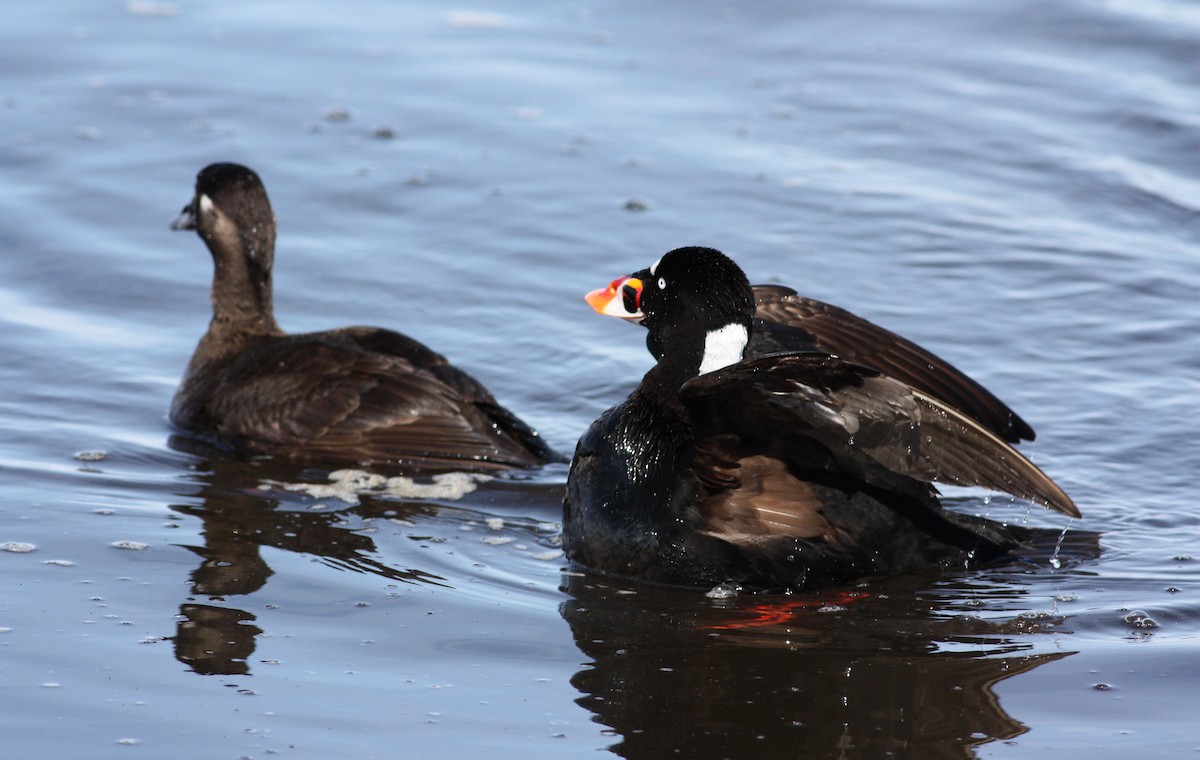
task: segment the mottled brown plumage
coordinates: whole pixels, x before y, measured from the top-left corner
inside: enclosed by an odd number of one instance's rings
[[[276,223],[264,188],[255,172],[235,164],[214,164],[199,172],[194,198],[173,227],[196,230],[214,256],[213,319],[198,345],[171,405],[170,420],[181,430],[244,454],[277,456],[332,468],[349,464],[382,465],[409,471],[488,470],[534,466],[562,459],[532,429],[499,404],[482,384],[419,342],[395,332],[375,327],[349,327],[309,334],[287,335],[275,321],[272,303],[272,273]]]

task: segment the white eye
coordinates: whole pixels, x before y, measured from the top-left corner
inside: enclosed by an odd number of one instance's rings
[[[658,277],[657,284],[660,290],[666,289],[666,280],[662,277]]]

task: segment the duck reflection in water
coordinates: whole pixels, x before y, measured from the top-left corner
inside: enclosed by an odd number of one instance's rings
[[[752,596],[720,603],[694,592],[586,575],[570,579],[565,589],[572,596],[560,608],[581,650],[592,662],[571,680],[583,695],[576,701],[619,738],[609,750],[621,757],[882,757],[973,758],[978,746],[1026,733],[1026,726],[1005,711],[993,690],[997,683],[1072,654],[1068,652],[1035,653],[1029,628],[951,616],[950,602],[913,605],[914,596],[927,598],[929,578],[898,577],[865,588],[789,596]]]
[[[245,463],[216,458],[196,463],[200,486],[197,502],[173,505],[173,510],[202,520],[203,546],[184,545],[203,560],[190,576],[193,596],[181,605],[174,643],[176,658],[201,675],[238,675],[250,673],[248,661],[255,649],[255,638],[263,633],[254,614],[226,603],[229,597],[248,596],[262,588],[273,573],[261,553],[262,546],[311,555],[336,568],[373,574],[399,582],[442,585],[443,578],[417,569],[396,569],[371,557],[377,548],[369,536],[348,528],[347,519],[384,516],[404,518],[437,511],[433,506],[391,501],[373,504],[368,497],[359,505],[319,512],[279,510],[279,501],[250,487],[240,490],[231,484],[296,479],[296,468],[266,461]],[[173,439],[172,446],[184,448],[189,444]]]

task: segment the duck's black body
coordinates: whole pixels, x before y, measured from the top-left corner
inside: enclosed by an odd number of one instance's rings
[[[528,467],[562,459],[532,429],[499,404],[480,383],[419,342],[395,332],[375,327],[350,327],[316,333],[289,335],[280,330],[273,313],[271,275],[276,224],[262,183],[254,172],[236,164],[214,164],[199,172],[194,199],[174,226],[178,229],[196,229],[214,257],[213,318],[193,356],[171,406],[170,421],[181,430],[244,454],[278,456],[318,465],[374,464],[414,471],[458,469],[481,470]]]
[[[1064,492],[987,427],[938,399],[873,369],[822,353],[779,353],[739,361],[751,326],[755,299],[739,268],[712,249],[678,249],[633,277],[637,288],[623,291],[627,302],[649,328],[648,345],[659,361],[625,402],[604,413],[581,438],[572,463],[564,506],[564,546],[571,561],[598,570],[675,584],[708,585],[729,581],[763,589],[812,588],[872,574],[907,572],[934,564],[993,557],[1012,548],[1020,536],[996,524],[955,515],[940,508],[932,481],[979,485],[1027,498],[1069,514],[1079,514]],[[719,366],[701,374],[698,370],[723,353]]]

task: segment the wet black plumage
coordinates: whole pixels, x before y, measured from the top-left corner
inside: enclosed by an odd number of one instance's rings
[[[1057,485],[986,426],[937,398],[872,368],[825,353],[779,353],[741,359],[746,340],[753,340],[755,295],[740,268],[712,248],[677,249],[618,287],[627,308],[640,308],[650,350],[659,359],[629,398],[600,417],[580,439],[572,464],[564,506],[564,546],[571,561],[598,570],[676,584],[707,585],[729,581],[759,588],[798,589],[843,582],[863,575],[907,572],[936,564],[994,557],[1017,546],[1021,531],[942,510],[932,483],[936,481],[1001,490],[1077,517],[1078,509]],[[716,353],[726,356],[711,372],[699,373]]]
[[[182,431],[244,454],[277,456],[330,467],[358,464],[382,465],[414,472],[456,469],[484,471],[535,466],[563,459],[531,428],[498,403],[482,384],[424,345],[395,331],[372,327],[349,327],[308,334],[287,335],[274,320],[272,278],[276,223],[263,183],[251,169],[235,164],[217,162],[197,175],[195,195],[172,227],[197,230],[214,259],[213,318],[192,357],[171,405],[170,421]]]

